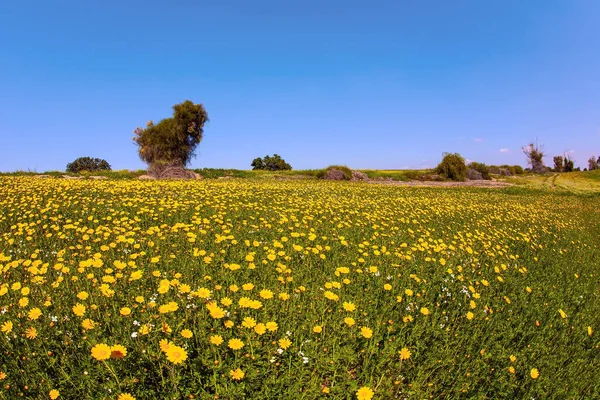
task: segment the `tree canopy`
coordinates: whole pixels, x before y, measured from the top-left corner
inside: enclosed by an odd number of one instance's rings
[[[272,171],[283,170],[291,170],[292,168],[290,164],[289,164],[277,154],[275,154],[272,156],[267,155],[263,158],[258,157],[254,159],[251,164],[253,170],[268,170]]]
[[[135,128],[133,141],[139,146],[138,152],[141,159],[152,167],[156,165],[173,166],[179,166],[183,167],[189,163],[194,156],[195,149],[203,137],[203,127],[208,120],[208,115],[203,105],[193,103],[190,99],[173,106],[173,117],[166,118],[155,124],[151,121],[147,123],[145,128]]]

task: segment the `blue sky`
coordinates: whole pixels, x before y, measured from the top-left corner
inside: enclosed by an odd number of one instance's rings
[[[296,169],[321,168],[331,164],[345,164],[353,168],[391,169],[436,166],[443,152],[458,152],[466,158],[492,164],[526,164],[519,147],[538,137],[550,157],[571,150],[577,165],[586,166],[590,154],[600,155],[600,2],[596,0],[482,0],[360,1],[347,0],[165,1],[12,1],[3,2],[0,13],[0,170],[64,170],[66,164],[80,156],[104,157],[116,169],[144,168],[131,139],[135,127],[170,116],[172,105],[187,99],[204,104],[211,118],[191,166],[249,169],[253,158],[278,152]]]

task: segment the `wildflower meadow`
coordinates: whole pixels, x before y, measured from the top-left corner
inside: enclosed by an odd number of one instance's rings
[[[348,182],[229,179],[225,180],[163,181],[65,179],[0,176],[0,399],[302,399],[549,398],[600,399],[600,226],[600,197],[518,188],[423,188]]]

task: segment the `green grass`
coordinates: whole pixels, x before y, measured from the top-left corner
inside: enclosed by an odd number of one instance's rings
[[[546,174],[527,174],[520,176],[503,178],[508,182],[517,185],[526,186],[533,189],[542,189],[556,191],[563,191],[583,194],[586,193],[600,193],[600,170],[594,171],[587,171],[563,173],[550,172]]]

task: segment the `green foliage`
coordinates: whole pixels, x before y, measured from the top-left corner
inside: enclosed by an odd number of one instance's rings
[[[466,179],[468,168],[466,165],[465,160],[460,154],[456,153],[443,153],[443,158],[440,164],[436,168],[436,173],[448,179],[456,181],[463,181]]]
[[[145,128],[138,127],[134,132],[135,136],[133,140],[139,146],[139,155],[142,160],[151,166],[157,166],[161,168],[165,166],[179,166],[183,167],[189,163],[197,146],[203,138],[203,127],[209,119],[203,104],[194,104],[190,99],[182,103],[173,106],[173,117],[163,119],[158,123],[148,122]]]
[[[107,161],[103,159],[87,157],[81,157],[66,165],[66,172],[71,173],[80,173],[83,171],[93,172],[98,171],[111,171],[111,166]]]
[[[554,171],[558,172],[562,172],[564,167],[564,161],[563,157],[559,155],[560,156],[556,156],[553,158],[554,166]]]
[[[522,166],[518,165],[513,165],[515,166],[512,166],[515,175],[522,175],[524,174],[524,170]]]
[[[596,160],[595,156],[592,156],[588,161],[588,170],[591,171],[598,169],[600,164],[600,157]]]
[[[292,168],[290,164],[289,164],[277,154],[275,154],[272,156],[267,155],[263,158],[256,158],[252,161],[251,165],[253,168],[253,170],[261,170],[276,171],[291,170]]]
[[[469,163],[468,168],[472,169],[480,173],[481,174],[483,179],[487,180],[491,180],[490,171],[489,167],[486,164],[472,161],[474,162]]]
[[[574,162],[570,156],[568,155],[567,155],[564,157],[563,172],[573,172],[574,170]]]

